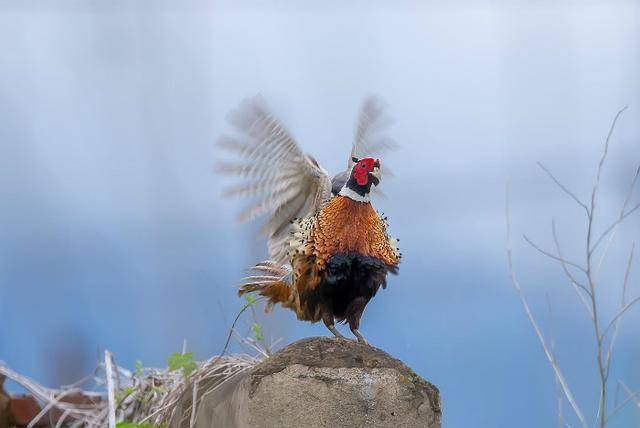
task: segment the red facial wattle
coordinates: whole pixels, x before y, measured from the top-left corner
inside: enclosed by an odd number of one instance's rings
[[[363,186],[367,184],[369,180],[369,175],[368,177],[369,172],[373,171],[374,166],[374,162],[375,162],[373,158],[364,158],[359,160],[356,166],[355,166],[353,175],[358,185]]]

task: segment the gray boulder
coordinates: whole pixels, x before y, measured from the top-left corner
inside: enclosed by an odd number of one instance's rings
[[[349,340],[321,337],[301,340],[290,345],[252,369],[236,376],[201,398],[195,423],[196,428],[229,427],[416,427],[441,428],[441,405],[438,389],[415,373],[399,360],[376,348]]]

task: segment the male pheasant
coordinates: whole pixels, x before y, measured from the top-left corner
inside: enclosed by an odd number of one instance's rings
[[[229,117],[239,136],[221,138],[219,145],[240,155],[241,163],[221,165],[221,171],[239,176],[244,180],[239,186],[230,189],[226,194],[253,197],[259,200],[243,212],[239,218],[246,221],[267,213],[270,217],[261,230],[269,236],[268,247],[270,260],[259,263],[252,267],[254,274],[243,279],[238,295],[256,292],[268,299],[268,309],[277,303],[296,312],[297,319],[315,322],[321,320],[336,337],[343,337],[334,326],[334,321],[347,322],[359,342],[367,343],[359,331],[360,319],[365,307],[381,286],[385,289],[387,273],[396,273],[401,256],[395,239],[388,234],[388,223],[371,206],[370,191],[381,183],[380,160],[370,156],[394,147],[394,143],[383,134],[387,121],[381,104],[376,98],[367,99],[362,107],[347,169],[332,179],[313,157],[304,153],[279,121],[272,116],[261,98],[256,97],[245,102]]]

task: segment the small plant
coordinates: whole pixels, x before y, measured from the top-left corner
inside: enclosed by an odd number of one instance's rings
[[[125,399],[130,395],[136,391],[135,387],[130,386],[123,389],[115,394],[116,406],[120,406],[124,400]]]
[[[251,331],[253,332],[255,339],[259,342],[265,341],[264,340],[264,336],[263,332],[262,325],[256,322],[254,322],[251,327]]]
[[[270,355],[270,346],[266,343],[263,327],[258,318],[257,313],[254,307],[255,305],[260,299],[248,294],[244,296],[247,302],[243,310],[249,308],[250,308],[253,320],[253,321],[250,327],[250,330],[253,335],[253,340],[261,345],[261,348],[265,350],[267,355]]]
[[[185,379],[198,367],[195,361],[193,352],[181,353],[174,352],[169,356],[167,361],[168,365],[169,371],[182,370],[184,375]]]
[[[143,366],[141,360],[136,360],[135,365],[135,374],[138,378],[142,378],[144,377]]]

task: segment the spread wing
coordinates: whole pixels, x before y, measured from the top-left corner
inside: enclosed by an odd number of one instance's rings
[[[250,220],[266,214],[269,218],[260,231],[269,235],[268,245],[269,255],[272,260],[281,263],[287,262],[287,243],[291,221],[295,218],[302,218],[314,214],[331,195],[331,181],[326,171],[309,155],[304,154],[293,138],[277,119],[270,113],[262,98],[258,96],[243,102],[238,109],[231,113],[229,120],[239,134],[235,137],[222,137],[217,145],[236,153],[240,158],[239,162],[220,165],[220,172],[239,177],[241,180],[239,185],[227,189],[226,194],[252,198],[255,202],[239,214],[239,220]]]
[[[391,138],[386,133],[392,122],[386,111],[386,105],[379,97],[368,97],[364,102],[360,110],[357,122],[356,132],[347,165],[347,169],[334,176],[332,180],[332,190],[334,194],[337,194],[348,179],[351,171],[354,165],[353,158],[371,157],[376,158],[381,154],[397,148],[397,143]],[[381,170],[383,175],[392,175],[390,171],[383,161]],[[377,193],[382,193],[377,188],[373,190]]]
[[[360,110],[357,125],[355,137],[352,146],[351,154],[348,161],[347,170],[350,171],[354,164],[352,158],[372,157],[375,158],[380,154],[384,153],[397,147],[396,142],[385,133],[393,122],[386,112],[386,105],[382,100],[377,97],[368,97],[364,102]]]

